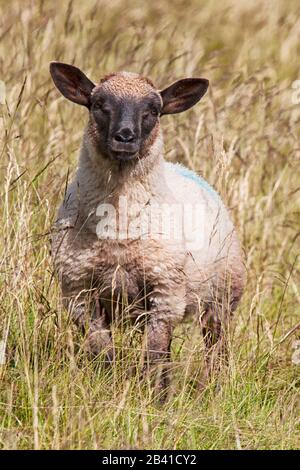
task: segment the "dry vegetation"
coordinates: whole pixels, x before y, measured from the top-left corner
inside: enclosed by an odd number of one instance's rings
[[[277,449],[300,447],[299,365],[292,361],[293,345],[300,333],[299,211],[300,163],[299,132],[300,106],[293,97],[292,83],[300,77],[300,6],[298,1],[164,0],[158,1],[95,0],[66,2],[2,0],[0,16],[0,79],[6,84],[6,102],[0,106],[0,189],[1,193],[0,290],[0,339],[6,343],[6,363],[0,366],[0,448],[177,448],[218,449],[222,448]],[[114,370],[104,371],[97,362],[89,363],[80,348],[80,339],[61,307],[58,285],[53,277],[48,242],[48,233],[63,194],[68,174],[74,172],[86,111],[62,99],[49,79],[48,64],[53,59],[78,64],[94,81],[109,71],[124,69],[149,75],[160,87],[185,76],[202,76],[210,79],[210,91],[200,104],[186,114],[163,118],[167,160],[181,161],[201,174],[220,191],[236,222],[247,255],[248,285],[230,333],[230,365],[203,394],[196,393],[194,378],[202,358],[203,343],[194,324],[186,324],[177,331],[173,347],[174,363],[171,394],[168,402],[160,408],[153,400],[150,389],[135,378],[128,379],[127,369],[138,356],[126,333],[116,333],[116,341],[123,351]]]

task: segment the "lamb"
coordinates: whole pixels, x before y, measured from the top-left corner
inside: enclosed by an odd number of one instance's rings
[[[160,364],[159,388],[164,391],[169,384],[170,347],[174,328],[188,315],[197,315],[205,342],[207,365],[202,383],[207,380],[218,355],[224,351],[226,326],[240,299],[245,285],[245,271],[242,252],[234,226],[220,197],[207,182],[183,166],[166,162],[164,158],[160,119],[163,115],[183,112],[197,103],[208,89],[208,80],[201,78],[184,78],[161,91],[157,90],[149,79],[135,73],[119,72],[104,76],[96,86],[78,67],[58,62],[51,62],[50,72],[55,85],[65,98],[88,108],[89,120],[84,133],[77,172],[67,191],[52,232],[52,251],[55,268],[59,276],[63,302],[75,322],[85,333],[85,347],[91,355],[97,356],[101,353],[108,363],[114,362],[114,349],[110,328],[120,313],[133,321],[141,321],[145,329],[145,374]]]

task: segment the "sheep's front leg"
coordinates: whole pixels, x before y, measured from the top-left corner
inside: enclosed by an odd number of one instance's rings
[[[170,381],[169,373],[170,365],[170,351],[173,329],[167,320],[157,319],[154,314],[148,322],[146,326],[145,337],[145,364],[143,370],[143,375],[150,373],[155,373],[155,382],[157,386],[158,392],[163,392],[165,393]]]
[[[168,386],[170,382],[170,375],[171,363],[170,365],[171,354],[170,350],[173,332],[176,325],[180,323],[184,317],[186,305],[185,290],[185,285],[181,276],[181,271],[177,270],[173,270],[174,276],[171,276],[172,270],[162,273],[163,282],[158,283],[156,278],[156,287],[149,298],[149,310],[147,314],[145,333],[145,357],[144,374],[150,372],[152,377],[155,377],[155,381],[156,387],[161,394],[161,401],[165,400]]]

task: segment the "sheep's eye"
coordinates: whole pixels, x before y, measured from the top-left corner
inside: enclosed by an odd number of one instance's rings
[[[94,109],[96,110],[100,110],[104,113],[108,113],[109,109],[108,108],[103,102],[99,101],[98,101],[94,103]]]
[[[150,108],[149,110],[144,112],[143,114],[143,118],[145,119],[151,115],[157,117],[158,115],[158,110],[157,112],[156,108]]]
[[[151,112],[151,115],[156,116],[154,117],[158,116],[158,110],[157,109],[153,107],[150,112]]]

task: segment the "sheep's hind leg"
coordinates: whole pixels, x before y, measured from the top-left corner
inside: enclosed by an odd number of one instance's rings
[[[204,369],[201,376],[198,389],[203,390],[206,386],[214,373],[218,372],[223,364],[227,364],[227,360],[228,356],[227,352],[226,331],[227,322],[230,315],[228,314],[220,313],[221,307],[217,306],[212,306],[207,309],[200,321],[205,345],[205,360]]]
[[[95,357],[103,353],[105,358],[105,363],[109,364],[113,362],[115,357],[113,343],[112,344],[111,332],[106,320],[105,310],[101,307],[99,299],[95,299],[95,311],[92,319],[89,325],[87,332],[84,346],[85,350],[89,353],[91,357]]]
[[[114,359],[114,350],[111,336],[111,332],[107,324],[104,308],[102,309],[98,298],[84,297],[86,298],[81,297],[70,301],[70,299],[66,300],[69,311],[74,322],[85,336],[85,340],[83,346],[84,350],[88,353],[91,358],[98,356],[101,352],[105,353],[105,363],[111,363]]]

